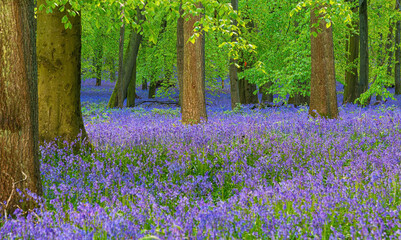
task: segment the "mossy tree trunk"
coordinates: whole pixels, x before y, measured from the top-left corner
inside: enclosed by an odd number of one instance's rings
[[[350,103],[354,103],[357,98],[358,74],[358,64],[357,66],[359,55],[359,41],[360,43],[359,34],[355,32],[357,31],[359,24],[358,19],[354,18],[351,23],[351,29],[347,43],[346,50],[347,48],[347,58],[348,68],[346,69],[344,93],[343,104]],[[358,13],[358,7],[356,6],[352,9],[354,13]]]
[[[188,16],[189,20],[184,22],[184,61],[183,80],[182,113],[182,124],[197,124],[203,121],[207,121],[205,94],[205,85],[204,58],[204,40],[203,42],[204,35],[202,34],[196,39],[194,43],[188,42],[189,38],[194,34],[194,24],[198,21],[200,21],[200,15],[196,16],[190,14]],[[199,3],[196,7],[200,8],[203,6]]]
[[[37,38],[38,80],[39,106],[39,135],[41,141],[51,141],[57,139],[61,142],[66,141],[70,142],[75,141],[79,135],[81,140],[87,137],[83,122],[81,111],[80,95],[81,81],[81,15],[78,14],[74,17],[68,16],[72,25],[72,29],[65,29],[64,25],[61,21],[66,12],[59,12],[57,8],[52,13],[48,14],[44,11],[38,11],[37,21],[38,23]],[[37,5],[46,4],[46,0],[39,0]],[[67,11],[71,9],[71,5],[67,3],[65,7]]]
[[[37,206],[34,200],[27,195],[27,190],[39,196],[43,195],[40,174],[40,164],[38,156],[38,110],[37,87],[36,40],[36,21],[34,17],[34,3],[30,0],[14,0],[12,1],[0,1],[0,108],[0,209],[2,217],[11,213],[18,207],[26,211]],[[18,193],[17,189],[21,190],[25,197]]]
[[[337,118],[338,114],[335,72],[333,39],[332,26],[328,28],[326,26],[326,22],[317,13],[322,6],[321,5],[311,9],[311,31],[316,34],[311,34],[311,90],[309,114],[315,116],[319,115],[328,118]],[[317,23],[318,28],[314,27]]]

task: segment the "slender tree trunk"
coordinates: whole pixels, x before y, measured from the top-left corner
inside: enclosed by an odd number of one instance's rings
[[[357,20],[353,18],[352,23],[352,29],[350,32],[347,49],[348,49],[347,54],[347,62],[348,66],[351,65],[351,67],[346,69],[345,84],[344,93],[343,104],[350,103],[354,103],[357,98],[358,74],[357,62],[359,55],[359,34],[355,33],[359,25]],[[353,10],[355,12],[359,11],[356,6]]]
[[[147,90],[148,88],[147,80],[144,76],[142,79],[142,90]]]
[[[401,41],[401,22],[399,19],[396,24],[396,31],[395,44],[396,48],[395,53],[396,62],[395,67],[395,95],[400,95],[401,93],[401,51],[400,47]],[[401,7],[400,0],[396,0],[396,7],[397,11],[401,11]]]
[[[37,18],[38,26],[37,37],[38,81],[39,107],[39,134],[41,141],[53,141],[56,137],[61,143],[64,141],[73,142],[79,135],[82,140],[87,137],[83,122],[81,111],[80,95],[81,81],[81,15],[78,14],[74,17],[68,17],[72,25],[72,29],[65,29],[64,25],[61,21],[65,13],[54,9],[52,13],[48,14],[44,11],[39,11]],[[71,10],[71,5],[67,3],[65,6],[66,10]],[[39,0],[37,5],[46,4],[44,0]]]
[[[369,82],[369,60],[368,37],[368,15],[367,0],[360,0],[359,12],[360,20],[360,75],[358,85],[358,90],[357,97],[360,97],[363,93],[367,91]]]
[[[0,1],[0,126],[0,216],[5,217],[13,213],[17,206],[26,211],[37,206],[34,200],[27,195],[27,190],[39,196],[43,195],[40,174],[40,164],[38,156],[38,110],[37,87],[36,38],[36,22],[34,18],[34,2],[29,0],[15,0],[13,1]],[[22,194],[16,191],[21,190]]]
[[[237,68],[238,61],[231,58],[230,61],[229,71],[230,85],[231,104],[231,108],[233,109],[237,106],[236,105],[240,103],[239,85],[238,72],[238,66]],[[231,3],[234,11],[238,11],[238,0],[231,0]],[[237,33],[232,36],[232,42],[237,42]],[[238,25],[236,20],[232,20],[234,26]]]
[[[182,124],[199,124],[202,120],[207,122],[204,80],[204,65],[203,60],[204,54],[203,33],[196,39],[194,43],[188,42],[189,38],[193,35],[195,22],[200,21],[200,15],[196,16],[189,14],[189,20],[184,23],[184,60],[183,83],[182,113]],[[203,6],[199,3],[196,7],[200,8]]]
[[[124,81],[126,85],[127,93],[126,92],[127,98],[127,107],[134,107],[135,105],[136,91],[137,61],[137,57],[139,52],[139,48],[141,44],[142,40],[142,35],[136,32],[134,32],[133,38],[132,54],[128,56],[126,63],[124,74]],[[137,12],[138,23],[139,22],[146,19],[145,18],[145,17],[140,9],[138,7]]]
[[[268,90],[272,85],[272,82],[270,81],[266,82],[268,83],[263,84],[260,88],[262,95],[262,101],[260,102],[265,103],[269,103],[273,102],[274,98],[273,100],[273,94],[269,93]]]
[[[123,62],[124,58],[124,46],[125,28],[124,13],[124,9],[125,8],[121,7],[121,15],[122,13],[121,19],[122,25],[120,28],[119,50],[119,65],[117,85],[117,90],[118,88],[116,99],[117,107],[119,108],[123,108],[124,100],[124,82],[123,84],[124,72]],[[110,99],[109,104],[111,104],[112,100],[113,99]],[[114,107],[116,106],[112,106],[110,107]],[[112,96],[113,98],[113,93]]]
[[[311,10],[311,31],[317,33],[316,38],[312,33],[311,37],[311,90],[309,114],[315,116],[319,115],[328,118],[337,118],[338,114],[336,88],[335,70],[334,57],[334,49],[333,42],[332,25],[328,29],[326,26],[326,22],[322,20],[320,16],[316,14],[322,6],[319,6]],[[312,27],[318,23],[318,28]]]
[[[151,81],[148,93],[148,98],[150,99],[155,97],[157,87],[157,83],[155,81]]]
[[[184,61],[184,19],[182,16],[183,12],[182,8],[182,4],[181,2],[179,10],[180,16],[177,21],[177,75],[179,86],[179,103],[181,107],[181,114],[182,112],[182,99],[183,93],[182,95],[183,89],[183,81]]]

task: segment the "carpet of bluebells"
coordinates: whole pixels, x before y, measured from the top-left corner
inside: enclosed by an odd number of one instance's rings
[[[314,119],[309,117],[307,107],[287,106],[253,110],[246,106],[230,111],[229,89],[225,89],[216,94],[207,93],[208,122],[193,126],[185,126],[180,123],[180,112],[177,107],[146,102],[146,91],[138,90],[137,108],[114,110],[105,108],[113,87],[112,83],[105,83],[100,87],[94,87],[94,81],[86,81],[82,88],[82,106],[86,129],[97,151],[74,154],[70,148],[59,149],[52,142],[41,147],[41,169],[44,191],[41,207],[34,210],[25,217],[17,210],[16,217],[6,220],[0,212],[0,239],[237,239],[401,239],[401,109],[401,98],[362,108],[354,105],[340,106],[340,118],[336,120]],[[177,96],[173,94],[169,98],[157,98],[158,102],[176,100]],[[339,85],[339,103],[342,97]]]

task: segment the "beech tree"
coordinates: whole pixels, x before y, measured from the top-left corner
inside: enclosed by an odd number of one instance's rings
[[[229,74],[230,82],[230,88],[231,104],[231,108],[234,109],[240,101],[239,88],[238,72],[238,68],[237,65],[238,61],[233,58],[230,58]],[[231,4],[233,8],[234,11],[238,11],[238,0],[231,0]],[[232,40],[233,42],[237,42],[237,34],[239,33],[235,33],[234,35],[233,33]],[[237,26],[237,21],[233,18],[233,26]]]
[[[357,32],[359,24],[358,20],[356,17],[358,10],[358,0],[351,0],[355,4],[352,9],[353,13],[354,13],[349,32],[349,37],[346,43],[346,50],[348,67],[345,74],[345,84],[344,93],[343,104],[348,103],[354,103],[357,98],[358,98],[357,94],[358,78],[358,68],[359,48],[359,35]]]
[[[36,45],[36,26],[34,16],[34,2],[30,0],[15,0],[13,1],[0,1],[0,126],[0,210],[5,217],[15,209],[19,207],[26,211],[36,206],[35,201],[28,196],[26,189],[39,196],[43,193],[40,176],[40,164],[38,158],[38,117],[37,82]],[[16,190],[22,190],[22,195]]]
[[[360,75],[358,84],[358,88],[357,97],[360,97],[360,95],[367,91],[369,83],[369,59],[368,36],[368,4],[367,0],[359,0],[359,11],[360,25],[359,23],[360,31],[360,67],[359,71]]]
[[[327,24],[323,19],[324,15],[318,13],[323,6],[321,5],[317,5],[311,9],[311,32],[312,30],[311,39],[311,89],[309,114],[313,116],[319,115],[328,118],[337,118],[338,114],[335,72],[333,37],[332,28],[330,20]]]
[[[184,64],[183,75],[182,110],[182,124],[196,124],[202,121],[207,121],[205,93],[204,56],[204,42],[202,33],[193,41],[189,41],[194,34],[195,23],[201,19],[201,15],[196,15],[188,14],[187,16],[188,20],[184,21]],[[201,3],[197,4],[197,8],[201,8]]]
[[[38,0],[39,11],[37,17],[38,28],[37,32],[38,76],[39,116],[39,135],[41,141],[53,141],[56,137],[61,142],[65,140],[69,142],[74,141],[81,133],[81,139],[88,138],[84,126],[81,111],[80,93],[81,83],[81,17],[79,12],[73,16],[69,16],[70,29],[66,29],[62,21],[66,14],[57,8],[46,7],[46,0]],[[63,9],[73,11],[71,5],[67,2]]]

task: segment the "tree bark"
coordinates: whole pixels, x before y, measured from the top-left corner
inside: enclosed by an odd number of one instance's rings
[[[59,12],[56,7],[52,13],[48,14],[43,11],[39,11],[37,17],[38,26],[37,35],[38,82],[39,104],[39,135],[41,141],[53,141],[56,137],[61,144],[64,141],[70,142],[75,141],[78,136],[82,140],[88,137],[84,127],[81,111],[80,93],[81,85],[81,15],[78,14],[74,17],[68,16],[72,25],[72,29],[65,29],[64,24],[60,21],[67,12]],[[37,5],[46,4],[46,0],[39,0]],[[68,2],[65,6],[67,11],[71,9],[71,5]]]
[[[327,118],[337,118],[338,114],[336,88],[334,54],[332,27],[327,28],[324,20],[320,16],[316,14],[321,7],[321,5],[311,9],[311,31],[317,33],[316,37],[311,34],[311,90],[309,114],[314,117],[318,115]],[[318,23],[318,28],[314,27]]]
[[[37,86],[36,41],[36,22],[34,18],[34,2],[29,0],[15,0],[13,1],[0,1],[0,126],[0,209],[2,217],[7,217],[8,214],[13,213],[17,206],[26,211],[37,206],[34,200],[28,195],[27,190],[39,196],[43,195],[40,174],[40,165],[38,153],[38,109]],[[17,189],[21,190],[25,197],[18,193]]]
[[[127,107],[134,107],[135,105],[136,91],[137,61],[137,57],[139,52],[139,48],[141,44],[142,40],[142,35],[134,30],[132,38],[134,38],[132,42],[133,43],[131,55],[127,56],[128,58],[126,62],[124,74],[124,81],[127,91],[126,95],[127,97]],[[137,23],[139,23],[143,20],[145,20],[145,17],[140,9],[138,7],[137,12]]]
[[[395,67],[395,95],[400,95],[401,93],[401,51],[400,47],[401,41],[401,22],[399,19],[396,23],[396,31],[395,44],[396,48],[395,53],[395,58],[396,62]],[[401,7],[400,0],[396,0],[396,7],[397,11],[401,12]]]
[[[122,25],[120,28],[119,49],[119,61],[118,78],[116,86],[117,86],[116,94],[114,94],[114,90],[111,97],[115,96],[114,103],[114,104],[112,98],[111,98],[108,103],[113,105],[117,104],[118,109],[119,108],[123,108],[124,100],[124,85],[123,81],[124,73],[124,68],[123,64],[124,56],[124,44],[125,30],[124,13],[124,9],[125,8],[121,7],[121,15],[122,13],[121,19]],[[115,106],[109,106],[112,107],[117,107]]]
[[[205,79],[203,57],[204,59],[204,46],[203,41],[204,35],[201,33],[194,43],[188,42],[189,38],[194,34],[194,24],[201,19],[200,15],[196,16],[189,14],[189,20],[184,23],[184,60],[183,83],[182,112],[182,124],[197,124],[203,121],[207,121],[204,83]],[[203,6],[199,3],[196,7],[200,8]]]
[[[181,2],[179,10],[180,15],[177,21],[177,75],[179,86],[179,103],[181,107],[181,114],[182,112],[182,103],[183,81],[184,61],[184,19],[182,16],[183,12],[182,7],[182,2]]]
[[[122,60],[121,80],[120,77],[120,73],[115,87],[111,96],[108,104],[108,108],[113,108],[117,107],[122,108],[124,100],[127,99],[127,107],[131,107],[135,106],[136,86],[136,75],[137,57],[139,52],[139,48],[142,40],[142,35],[133,30],[130,35],[130,39],[124,57],[120,57],[124,60]],[[138,19],[143,21],[144,16],[140,10],[138,10]],[[119,95],[123,96],[120,103]],[[120,49],[122,53],[123,50]],[[121,107],[119,105],[121,102]]]
[[[142,79],[142,90],[147,90],[148,88],[147,80],[144,76]]]
[[[344,94],[343,104],[350,103],[354,103],[357,98],[358,73],[358,67],[353,65],[357,64],[357,62],[359,55],[359,35],[355,32],[358,28],[358,22],[356,19],[352,19],[352,30],[349,34],[349,38],[347,42],[347,61],[348,65],[352,65],[351,69],[346,69]],[[358,7],[353,8],[353,12],[358,12]]]
[[[369,65],[368,32],[368,19],[367,0],[359,0],[360,4],[359,8],[360,26],[360,75],[358,85],[358,90],[357,97],[360,97],[363,93],[367,91],[369,82]]]
[[[230,86],[231,106],[233,110],[240,102],[239,88],[238,71],[238,66],[237,68],[238,61],[232,58],[230,60],[229,70]],[[234,11],[238,11],[238,0],[231,0],[231,4],[233,8]],[[236,43],[237,39],[237,34],[239,33],[235,33],[232,37],[231,41]],[[235,27],[237,25],[237,21],[233,19],[232,23]],[[224,80],[221,82],[224,83]],[[222,86],[224,86],[223,83]]]
[[[269,93],[268,90],[272,85],[272,82],[270,81],[266,82],[268,83],[263,84],[260,88],[262,94],[262,98],[261,102],[264,103],[270,103],[274,101],[273,94]]]

